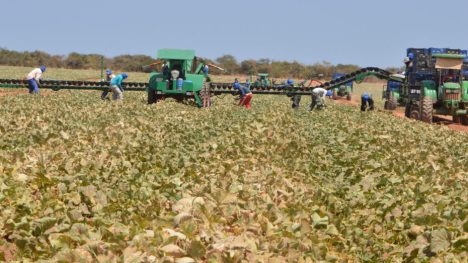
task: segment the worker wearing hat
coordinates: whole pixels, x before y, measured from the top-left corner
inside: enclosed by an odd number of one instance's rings
[[[361,111],[366,111],[367,107],[369,107],[368,110],[374,110],[374,102],[371,94],[364,92],[361,97]]]
[[[39,92],[39,86],[42,75],[46,70],[46,66],[44,65],[43,65],[38,68],[33,69],[26,77],[26,81],[28,85],[29,93],[32,94],[38,94]]]
[[[110,82],[115,76],[112,71],[113,70],[107,69],[105,73],[106,73],[106,81]],[[108,94],[110,91],[110,89],[103,91],[101,95],[101,99],[103,100],[108,99]]]
[[[251,104],[250,103],[253,96],[253,95],[250,89],[247,87],[237,82],[236,81],[233,85],[234,89],[237,89],[239,92],[240,98],[239,102],[239,106],[245,106],[246,109],[250,109],[251,108]]]
[[[111,79],[110,83],[112,94],[113,92],[112,99],[115,100],[122,100],[123,98],[123,89],[122,84],[124,80],[128,78],[128,75],[125,73],[121,73],[123,74],[120,74]]]

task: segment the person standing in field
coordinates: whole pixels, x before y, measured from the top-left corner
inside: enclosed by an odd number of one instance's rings
[[[374,102],[371,94],[364,92],[361,97],[361,111],[366,111],[367,107],[370,108],[367,110],[374,110]]]
[[[309,111],[311,111],[316,107],[318,108],[316,109],[321,109],[326,106],[325,102],[325,98],[327,90],[323,88],[316,88],[312,90],[312,101],[309,107]]]
[[[239,90],[240,99],[239,104],[239,106],[245,106],[246,109],[250,109],[251,107],[251,100],[253,96],[252,92],[251,91],[248,87],[241,85],[237,82],[235,82],[233,86],[234,88]]]
[[[110,82],[115,76],[112,72],[112,70],[108,69],[107,69],[105,73],[106,73],[106,81]],[[101,97],[102,100],[108,99],[108,94],[110,91],[110,87],[109,89],[102,92]]]
[[[38,94],[39,92],[40,78],[41,80],[42,74],[46,71],[46,67],[47,66],[43,65],[38,68],[33,69],[26,77],[26,81],[28,85],[29,93],[32,94]]]
[[[123,89],[122,84],[124,80],[128,78],[128,75],[125,73],[121,73],[123,74],[120,74],[111,79],[110,84],[112,93],[112,99],[115,100],[122,100],[123,98]]]

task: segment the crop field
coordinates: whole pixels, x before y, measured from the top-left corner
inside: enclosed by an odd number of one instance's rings
[[[0,260],[82,262],[392,262],[467,262],[468,145],[467,134],[444,127],[396,117],[384,111],[361,113],[358,108],[329,101],[326,110],[309,112],[305,109],[311,98],[303,98],[300,110],[292,111],[288,97],[254,95],[251,111],[238,107],[231,95],[217,97],[212,108],[200,109],[168,99],[153,105],[147,105],[145,93],[125,92],[123,102],[101,101],[99,92],[62,91],[42,93],[47,96],[0,96],[0,256]],[[51,70],[44,77],[54,79],[80,79],[95,78],[97,71]],[[0,78],[19,78],[24,75],[19,68],[0,67]],[[370,90],[380,99],[381,84],[361,84],[357,90]],[[146,81],[147,74],[132,74],[128,81]]]

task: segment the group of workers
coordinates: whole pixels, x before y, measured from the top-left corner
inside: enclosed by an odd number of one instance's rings
[[[112,70],[108,69],[106,72],[106,81],[110,82],[109,89],[102,92],[101,97],[102,100],[109,100],[109,93],[112,92],[112,100],[123,100],[123,89],[122,85],[124,80],[128,78],[128,73],[123,73],[116,75],[113,74]],[[243,86],[236,78],[233,84],[233,88],[238,90],[239,96],[239,101],[238,105],[250,110],[251,106],[251,101],[253,97],[253,93],[250,89],[250,82],[247,80]],[[26,80],[30,94],[38,94],[41,76],[46,70],[46,66],[43,65],[38,68],[33,69],[26,77]],[[331,97],[332,95],[331,91],[323,88],[314,88],[312,91],[312,100],[309,106],[309,111],[326,107],[325,100],[326,96]],[[361,111],[372,110],[374,109],[374,102],[371,95],[366,92],[361,97]],[[292,97],[292,108],[298,110],[301,98],[299,94]],[[295,81],[288,79],[284,85],[293,86]],[[203,73],[208,77],[208,68],[207,66],[203,69]]]
[[[122,85],[124,80],[128,78],[128,74],[124,73],[116,75],[113,74],[112,70],[108,69],[106,72],[106,81],[109,81],[110,83],[109,89],[104,91],[101,95],[101,99],[105,100],[110,99],[108,96],[110,91],[112,93],[112,100],[123,100],[123,89]],[[43,74],[47,68],[44,64],[38,68],[33,69],[32,71],[27,74],[26,78],[26,82],[28,85],[28,89],[30,94],[39,94],[39,88],[41,79]]]
[[[325,101],[326,97],[332,98],[333,93],[331,90],[327,90],[323,88],[312,88],[311,104],[309,106],[308,110],[311,111],[315,109],[322,109],[327,107]],[[239,95],[239,106],[243,106],[248,109],[252,108],[251,107],[251,102],[253,95],[250,89],[250,84],[248,80],[246,81],[245,85],[240,84],[237,78],[236,78],[233,84],[233,88],[237,90]],[[374,102],[371,94],[364,92],[361,97],[361,111],[374,110]],[[299,95],[295,95],[291,98],[292,102],[292,109],[298,109],[300,104],[301,96]],[[294,80],[288,79],[285,83],[286,86],[294,87]]]

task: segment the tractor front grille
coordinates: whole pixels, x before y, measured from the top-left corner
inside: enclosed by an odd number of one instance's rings
[[[458,89],[446,89],[444,92],[444,100],[460,100],[460,93]]]

